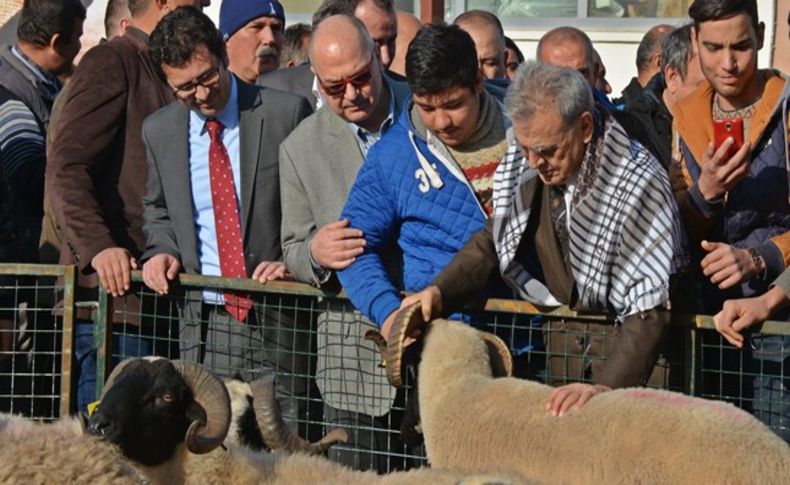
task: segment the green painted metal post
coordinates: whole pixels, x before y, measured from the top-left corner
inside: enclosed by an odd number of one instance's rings
[[[112,307],[113,298],[104,289],[100,288],[99,291],[98,308],[94,322],[94,345],[97,347],[96,384],[95,388],[97,401],[102,393],[106,377],[108,376],[112,365],[112,323],[113,305]]]
[[[75,265],[63,266],[63,305],[62,328],[61,376],[60,395],[60,417],[70,415],[72,410],[71,402],[71,398],[74,387],[72,380],[73,350],[74,344],[74,319],[75,313],[74,300],[76,287],[75,269]]]

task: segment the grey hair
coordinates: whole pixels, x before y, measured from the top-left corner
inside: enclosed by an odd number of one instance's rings
[[[521,65],[518,69],[516,77],[509,88],[505,100],[506,108],[511,119],[521,121],[530,119],[533,114],[541,112],[551,107],[561,116],[565,126],[569,126],[576,122],[584,112],[592,112],[594,108],[594,102],[592,92],[589,84],[582,74],[575,70],[550,65],[534,61],[529,61]]]
[[[297,23],[286,28],[284,33],[285,39],[280,58],[280,68],[285,67],[289,61],[293,61],[294,65],[297,66],[308,60],[309,40],[308,41],[308,48],[302,49],[302,37],[311,35],[312,30],[310,25],[303,23]]]
[[[358,40],[362,45],[365,57],[373,55],[374,49],[374,44],[366,27],[357,17],[342,14],[340,15],[333,15],[324,19],[318,25],[313,27],[311,37],[308,48],[308,52],[311,63],[315,64],[314,59],[315,39],[319,37],[319,33],[326,27],[322,23],[329,18],[342,18],[348,21],[356,29]]]
[[[661,71],[664,72],[666,68],[670,67],[676,69],[680,74],[681,80],[685,80],[688,70],[688,63],[693,54],[693,48],[691,34],[692,24],[690,23],[678,28],[668,35],[662,42],[662,54]]]

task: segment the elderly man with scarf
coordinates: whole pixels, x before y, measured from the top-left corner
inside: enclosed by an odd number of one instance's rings
[[[665,169],[643,146],[631,139],[609,113],[596,109],[589,85],[578,71],[531,62],[522,66],[505,99],[516,141],[496,171],[494,185],[494,213],[483,231],[477,232],[428,288],[404,300],[402,307],[420,300],[426,318],[452,310],[481,288],[498,269],[508,284],[523,298],[538,306],[567,305],[578,311],[610,312],[619,324],[603,339],[593,337],[588,344],[575,349],[595,358],[606,350],[606,360],[598,359],[580,369],[578,375],[567,375],[570,380],[591,379],[591,383],[572,383],[555,389],[546,407],[557,416],[582,405],[597,394],[610,389],[638,385],[646,381],[656,361],[660,343],[669,323],[669,278],[685,263],[678,213]],[[574,334],[556,342],[554,330],[549,340],[549,352],[569,352]]]

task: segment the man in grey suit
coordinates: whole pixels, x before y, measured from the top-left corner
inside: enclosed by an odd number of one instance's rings
[[[161,294],[169,292],[169,282],[182,270],[187,273],[242,278],[251,276],[263,283],[283,276],[287,272],[281,258],[280,232],[279,167],[277,147],[310,111],[308,103],[300,97],[246,84],[228,71],[224,40],[209,18],[194,8],[181,8],[163,18],[151,35],[150,50],[153,64],[179,100],[151,115],[143,124],[143,137],[147,150],[149,166],[148,190],[143,202],[147,242],[143,270],[144,283]],[[295,332],[294,322],[273,311],[255,311],[250,295],[206,290],[184,308],[179,334],[181,358],[202,362],[221,374],[237,374],[247,377],[254,373],[276,371],[289,377],[306,375],[306,363],[294,357],[294,351],[306,352],[306,332]],[[297,393],[304,391],[304,378],[279,379],[280,388]]]
[[[374,45],[364,25],[355,17],[337,15],[326,18],[315,28],[310,46],[310,58],[326,104],[296,128],[280,147],[282,204],[283,209],[282,238],[286,264],[296,279],[321,287],[336,285],[333,271],[347,267],[363,249],[364,240],[360,231],[348,228],[348,221],[337,221],[366,153],[398,118],[409,92],[405,84],[388,80],[383,75],[384,69],[374,51]],[[370,429],[388,429],[381,421],[390,411],[395,393],[378,366],[379,358],[373,345],[362,340],[366,330],[377,328],[356,312],[346,311],[339,305],[330,305],[331,309],[318,317],[318,342],[317,383],[323,397],[325,419],[340,426],[352,424],[367,431],[348,430],[356,447],[374,451],[369,454],[356,454],[336,448],[330,450],[330,456],[356,468],[381,468],[376,451],[388,450],[386,432],[374,433]]]

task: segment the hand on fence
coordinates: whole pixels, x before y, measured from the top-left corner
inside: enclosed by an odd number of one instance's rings
[[[440,289],[436,285],[432,285],[419,292],[408,296],[402,301],[400,308],[402,309],[416,303],[421,303],[422,314],[425,321],[429,321],[442,313],[442,298]]]
[[[265,261],[260,263],[255,269],[253,273],[252,278],[257,280],[261,283],[266,283],[270,281],[288,279],[292,279],[291,275],[288,271],[284,262],[278,261],[271,262]]]
[[[366,243],[362,231],[349,227],[349,221],[345,219],[325,225],[318,230],[312,240],[310,250],[314,259],[321,267],[336,270],[344,269],[354,262],[355,258],[363,253]]]
[[[730,159],[725,159],[726,153],[734,142],[733,138],[729,138],[714,152],[713,142],[709,144],[702,156],[701,171],[698,183],[699,191],[707,201],[713,201],[723,196],[737,184],[747,174],[750,164],[750,145],[747,141]]]
[[[100,252],[91,260],[91,265],[97,273],[101,284],[104,289],[114,297],[121,296],[130,289],[131,271],[138,268],[136,259],[132,257],[130,252],[124,248],[118,247],[111,247]]]
[[[725,243],[702,241],[702,248],[709,253],[701,261],[702,270],[706,277],[710,278],[711,283],[716,284],[721,289],[726,289],[751,279],[757,275],[757,268],[748,250],[734,247]]]
[[[780,287],[775,287],[759,297],[730,300],[725,302],[721,311],[713,317],[716,329],[727,341],[737,348],[743,348],[744,336],[740,333],[745,329],[758,324],[769,318],[771,313],[782,306],[786,306],[790,300]]]
[[[169,290],[169,281],[172,281],[177,275],[181,268],[179,260],[170,254],[162,253],[154,256],[147,261],[143,266],[142,274],[144,283],[154,291],[161,295],[167,294]]]
[[[546,403],[546,410],[550,412],[555,416],[562,416],[572,409],[581,409],[590,399],[599,394],[611,390],[609,387],[600,384],[572,383],[557,388],[552,391]]]

